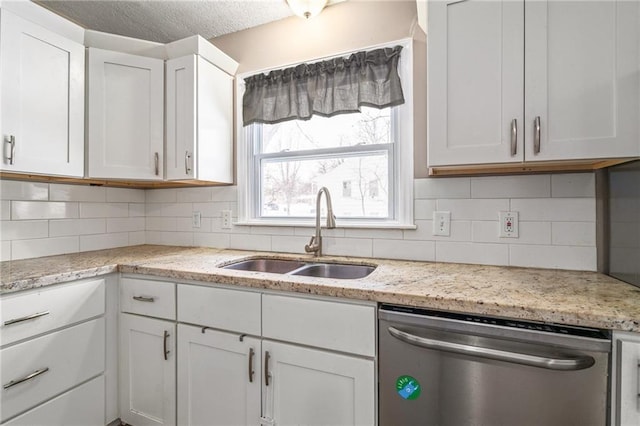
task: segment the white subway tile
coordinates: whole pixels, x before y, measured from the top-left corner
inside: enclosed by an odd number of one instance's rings
[[[218,186],[216,187],[212,187],[212,199],[216,201],[223,201],[236,202],[238,196],[237,193],[237,186]]]
[[[546,198],[544,199],[511,199],[511,211],[515,211],[519,212],[519,221],[596,221],[595,199],[591,198]]]
[[[542,244],[547,245],[551,244],[551,222],[520,222],[519,227],[519,238],[503,238],[499,237],[499,221],[474,221],[472,225],[472,242],[510,244]]]
[[[215,233],[223,233],[246,234],[251,234],[251,226],[244,225],[238,226],[234,224],[235,218],[232,217],[232,223],[231,228],[222,228],[222,217],[214,217],[212,218],[203,218],[204,221],[206,219],[211,221],[211,231]]]
[[[471,221],[451,221],[450,230],[450,236],[433,236],[433,220],[416,220],[415,224],[419,227],[415,230],[404,230],[404,239],[409,240],[429,240],[433,241],[437,240],[454,241],[470,241],[471,237]]]
[[[206,233],[212,232],[212,226],[213,218],[201,218],[200,228],[193,227],[193,218],[189,217],[177,217],[176,220],[176,230],[183,232]]]
[[[145,215],[147,218],[152,217],[159,217],[161,216],[163,204],[161,203],[146,203],[145,206]]]
[[[433,212],[435,211],[436,207],[436,200],[424,200],[416,199],[414,202],[414,219],[418,220],[422,219],[427,220],[431,220],[433,216]]]
[[[48,200],[49,194],[49,185],[45,183],[37,183],[21,181],[14,181],[2,179],[0,182],[0,199],[5,200],[29,200],[33,201],[40,200],[44,201]]]
[[[341,228],[337,228],[331,229],[322,228],[322,235],[328,237],[333,237],[340,238],[345,236],[345,228]],[[311,226],[307,227],[296,227],[294,231],[295,235],[304,236],[310,236],[315,234],[315,228]]]
[[[458,198],[470,198],[471,190],[470,178],[426,178],[414,180],[414,199]]]
[[[372,239],[360,238],[342,238],[324,237],[323,235],[323,254],[329,255],[344,256],[367,257],[373,257],[373,244]]]
[[[174,232],[152,231],[146,231],[145,240],[147,244],[169,245],[180,246],[193,246],[193,233],[189,232]]]
[[[441,262],[467,263],[476,264],[499,265],[508,265],[509,259],[509,254],[508,245],[504,244],[475,243],[465,242],[458,242],[436,241],[436,261]]]
[[[0,201],[0,220],[10,220],[11,218],[11,201],[6,200],[8,201],[2,200],[4,201]]]
[[[87,251],[107,249],[109,248],[124,247],[129,245],[129,237],[128,232],[124,232],[120,233],[115,233],[91,235],[80,236],[80,251]]]
[[[71,201],[94,202],[106,202],[106,189],[103,187],[99,187],[78,185],[58,184],[50,184],[50,192],[49,199],[52,201]]]
[[[531,245],[510,245],[510,265],[515,266],[560,269],[595,271],[597,267],[596,247],[555,246]]]
[[[549,175],[528,175],[524,176],[479,177],[475,178],[471,178],[471,198],[537,198],[550,197],[551,193],[551,181]]]
[[[50,219],[78,218],[78,203],[74,202],[56,202],[34,201],[11,201],[12,211],[11,216],[12,220]]]
[[[169,217],[146,217],[146,231],[165,231],[169,232],[173,231],[177,231],[177,218]]]
[[[60,254],[75,253],[79,251],[79,237],[75,236],[70,237],[48,238],[44,239],[16,240],[11,242],[11,251],[12,259],[14,260],[39,257],[56,255]]]
[[[294,227],[266,226],[250,226],[250,234],[261,235],[271,235],[290,236],[294,235]]]
[[[509,199],[439,199],[437,202],[437,211],[451,211],[451,220],[497,220],[499,215],[499,211],[504,211],[509,210]]]
[[[229,234],[229,247],[233,249],[267,251],[271,251],[271,235],[236,234]]]
[[[431,261],[435,260],[435,241],[418,241],[373,239],[373,257],[378,258],[397,259],[401,259],[421,261]]]
[[[369,229],[349,228],[345,228],[345,237],[350,238],[365,238],[386,239],[399,240],[403,239],[403,231],[399,229]],[[324,234],[324,228],[323,230],[323,236]]]
[[[161,216],[170,217],[192,217],[192,212],[193,212],[191,203],[162,203],[161,206]]]
[[[177,202],[177,189],[173,188],[169,189],[149,189],[145,190],[145,203],[173,203]]]
[[[11,241],[1,241],[0,244],[0,261],[6,261],[11,260]]]
[[[230,244],[230,234],[216,233],[194,233],[194,245],[200,247],[225,248],[229,248]]]
[[[0,240],[17,240],[39,238],[45,238],[49,236],[48,221],[44,220],[40,221],[0,221]]]
[[[145,244],[146,242],[146,232],[144,231],[138,231],[134,232],[129,232],[129,246],[140,245]]]
[[[103,218],[93,218],[89,219],[72,219],[50,220],[49,223],[49,237],[70,236],[96,234],[102,234],[106,232],[106,220]]]
[[[129,206],[129,217],[143,217],[146,215],[145,204],[143,203],[130,203]]]
[[[106,202],[117,202],[140,203],[145,203],[145,190],[140,189],[126,188],[106,188]]]
[[[80,218],[102,218],[125,217],[129,216],[129,203],[80,203]]]
[[[107,233],[117,233],[126,232],[145,231],[145,217],[138,217],[132,218],[126,217],[128,218],[107,218]]]
[[[271,250],[276,252],[297,253],[305,253],[304,246],[309,243],[309,238],[301,236],[280,236],[274,235],[271,242],[272,246]]]
[[[565,198],[580,197],[591,198],[595,197],[595,173],[591,172],[587,173],[559,174],[551,176],[551,195],[555,198]]]
[[[176,190],[176,197],[178,203],[185,202],[208,202],[213,200],[212,193],[212,188],[208,187],[202,187],[200,188],[180,188]]]
[[[596,224],[593,222],[552,222],[552,244],[555,245],[578,246],[596,246]]]

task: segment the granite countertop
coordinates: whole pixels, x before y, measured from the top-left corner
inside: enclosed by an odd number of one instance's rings
[[[252,256],[312,260],[309,256],[215,249],[143,245],[139,246],[15,261],[0,262],[0,294],[8,293],[115,272],[142,274],[181,280],[190,280],[273,290],[278,290],[423,307],[433,309],[573,325],[640,332],[640,289],[600,273],[477,265],[354,258],[326,256],[319,260],[326,262],[343,262],[378,265],[376,270],[366,278],[351,280],[329,279],[221,269],[221,265]]]

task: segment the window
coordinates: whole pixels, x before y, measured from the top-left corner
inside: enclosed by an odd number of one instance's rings
[[[331,195],[333,207],[339,226],[372,227],[412,227],[412,189],[413,185],[412,116],[410,73],[411,55],[410,48],[405,47],[398,68],[406,98],[405,104],[381,109],[364,107],[358,112],[327,117],[315,115],[308,120],[294,120],[271,124],[254,123],[242,129],[238,147],[239,224],[290,225],[312,224],[315,217],[317,191],[322,187],[328,188]],[[241,94],[243,78],[238,78],[239,84]],[[326,208],[323,200],[320,208]]]

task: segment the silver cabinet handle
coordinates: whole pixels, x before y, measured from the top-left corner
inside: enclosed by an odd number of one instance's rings
[[[159,154],[157,151],[154,155],[155,167],[155,175],[158,176],[159,174]]]
[[[534,120],[534,154],[536,154],[540,153],[541,145],[541,123],[540,116],[536,116]]]
[[[153,303],[155,300],[155,298],[153,297],[141,296],[133,296],[133,299],[137,301],[144,302],[149,302]]]
[[[38,318],[47,315],[51,314],[50,313],[49,311],[44,311],[42,312],[41,312],[22,317],[9,320],[4,322],[4,326],[6,326],[26,321]]]
[[[189,151],[185,151],[185,174],[189,174],[191,170],[189,166],[189,159],[192,157],[189,155]]]
[[[270,355],[268,351],[265,351],[265,363],[264,370],[265,386],[269,386],[270,381],[269,366]]]
[[[417,336],[404,332],[393,327],[387,329],[392,336],[408,344],[425,348],[501,361],[554,370],[568,371],[585,369],[590,367],[595,364],[595,360],[589,356],[580,356],[561,358],[553,358],[487,348],[437,340]]]
[[[255,353],[253,348],[250,348],[249,353],[248,368],[249,378],[249,382],[252,383],[253,381],[254,370],[253,369],[253,360]]]
[[[167,348],[167,342],[170,335],[168,331],[166,330],[164,331],[163,342],[163,352],[164,360],[168,360],[168,355],[170,352]]]
[[[517,119],[513,119],[511,123],[511,156],[515,156],[517,153]]]
[[[49,367],[45,367],[45,368],[37,370],[22,378],[15,380],[13,380],[3,386],[4,389],[8,389],[14,386],[24,382],[28,381],[37,377],[49,371]]]
[[[14,164],[15,156],[15,136],[11,134],[5,142],[10,144],[10,155],[7,159],[9,163],[9,165],[13,165]]]

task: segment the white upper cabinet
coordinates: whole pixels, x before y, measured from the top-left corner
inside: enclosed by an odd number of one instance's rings
[[[188,55],[183,57],[167,60],[166,65],[166,114],[166,131],[167,180],[180,180],[193,179],[223,183],[233,183],[233,77],[198,55]]]
[[[428,12],[428,157],[430,166],[457,164],[473,164],[522,161],[523,137],[514,138],[512,147],[512,125],[516,125],[516,132],[522,132],[523,102],[524,33],[524,6],[522,1],[491,2],[478,0],[457,1],[430,1]]]
[[[164,98],[164,60],[93,48],[88,48],[88,55],[88,177],[93,178],[102,178],[156,180],[163,180],[164,148],[163,132],[164,126],[163,116]]]
[[[2,135],[2,159],[0,169],[5,171],[82,177],[84,173],[84,49],[83,45],[9,11],[4,6],[0,11],[0,82],[1,98],[0,131]]]
[[[428,137],[430,166],[632,157],[640,155],[639,129],[640,67],[640,7],[638,2],[621,0],[591,1],[532,1],[514,0],[498,1],[465,0],[461,1],[430,1],[428,5]]]

